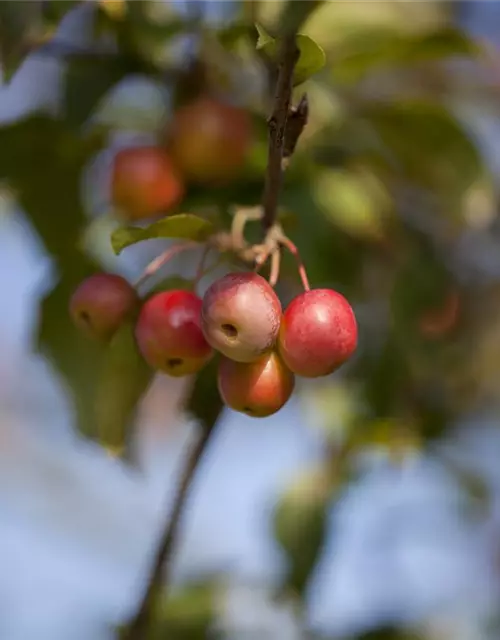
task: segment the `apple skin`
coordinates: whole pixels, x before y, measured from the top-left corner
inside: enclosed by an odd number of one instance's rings
[[[202,327],[205,337],[212,347],[227,357],[239,362],[253,362],[273,348],[278,336],[282,312],[281,304],[274,290],[262,276],[252,272],[229,273],[213,283],[207,290],[203,298],[202,315]]]
[[[139,349],[147,363],[153,368],[174,377],[180,377],[196,373],[209,361],[213,354],[213,350],[204,338],[201,328],[200,316],[202,301],[195,293],[183,290],[172,290],[154,294],[142,306],[135,329],[135,335]]]
[[[150,218],[167,212],[180,202],[185,192],[184,184],[180,174],[170,158],[162,148],[154,146],[143,146],[126,148],[118,151],[114,159],[111,182],[111,197],[113,204],[117,209],[121,218],[132,222]]]
[[[344,296],[334,290],[326,289],[316,289],[302,293],[293,299],[284,312],[280,329],[279,342],[279,351],[286,365],[297,375],[307,378],[314,378],[329,375],[335,371],[351,357],[357,348],[358,332],[356,319],[351,306]]]
[[[218,384],[219,392],[226,405],[234,410],[252,417],[259,418],[267,417],[279,411],[286,403],[292,395],[295,384],[295,376],[285,365],[277,352],[273,351],[250,363],[241,363],[222,356],[219,363],[218,372]]]
[[[253,141],[252,123],[249,113],[244,109],[204,96],[181,107],[174,117],[168,142],[169,153],[187,181],[203,185],[219,185],[228,183],[234,180],[242,170]]]
[[[71,297],[69,304],[70,315],[76,327],[90,338],[105,342],[110,339],[125,319],[138,308],[139,300],[137,293],[130,283],[124,278],[116,274],[106,273],[96,273],[82,281]]]

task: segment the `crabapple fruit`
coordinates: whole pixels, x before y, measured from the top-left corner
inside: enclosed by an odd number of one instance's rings
[[[202,301],[196,294],[185,290],[169,290],[152,295],[142,306],[135,329],[135,335],[140,352],[151,367],[175,377],[180,377],[198,372],[208,361],[214,353],[206,340],[201,329],[200,316]]]
[[[219,392],[226,405],[236,411],[258,418],[267,417],[277,412],[286,404],[293,392],[295,384],[295,376],[285,365],[277,352],[273,351],[250,363],[241,363],[222,356],[218,368],[218,384]]]
[[[282,310],[280,301],[270,284],[261,276],[253,272],[229,273],[213,283],[206,292],[203,298],[202,313],[202,328],[206,338],[212,347],[233,360],[240,362],[253,362],[265,353],[271,350],[276,341],[279,331]]]
[[[180,108],[174,117],[170,134],[169,149],[173,159],[187,180],[201,184],[218,184],[228,182],[235,178],[243,166],[252,141],[252,130],[250,116],[246,110],[208,97],[202,97]]]
[[[120,150],[115,156],[112,173],[111,189],[113,202],[123,217],[130,221],[146,219],[166,211],[176,205],[184,195],[184,186],[181,178],[168,155],[161,148],[153,146],[144,146],[140,147],[131,147]]]
[[[335,371],[352,356],[357,346],[357,322],[351,306],[344,296],[334,290],[326,289],[316,289],[302,293],[292,300],[283,314],[278,342],[281,356],[286,364],[295,374],[308,378],[313,378],[327,375]]]
[[[96,273],[84,280],[73,293],[69,304],[70,314],[76,327],[90,337],[104,341],[109,340],[126,318],[137,308],[139,301],[136,291],[128,281],[117,274],[103,273]]]

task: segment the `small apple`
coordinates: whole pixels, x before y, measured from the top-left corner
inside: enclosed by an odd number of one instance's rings
[[[160,147],[152,146],[131,147],[120,150],[115,156],[112,170],[111,193],[112,202],[122,217],[129,221],[136,221],[149,218],[167,211],[177,204],[182,198],[184,194],[184,186],[180,175],[168,155]]]
[[[169,151],[174,161],[188,181],[201,184],[222,184],[232,181],[238,174],[244,165],[253,138],[250,114],[245,109],[207,97],[202,97],[182,107],[174,116],[169,141]]]
[[[135,335],[140,352],[151,367],[174,377],[181,377],[198,372],[213,355],[212,349],[205,339],[201,329],[200,316],[202,301],[196,294],[185,290],[171,290],[152,295],[142,306],[135,329]]]
[[[69,307],[71,316],[76,327],[88,336],[101,341],[106,341],[110,339],[125,319],[138,307],[139,299],[135,290],[127,280],[117,274],[103,273],[96,273],[86,279],[77,287],[70,300]]]
[[[280,302],[274,290],[262,276],[252,272],[229,273],[213,283],[208,289],[203,297],[202,314],[202,328],[206,338],[212,347],[231,359],[241,362],[252,362],[273,348],[278,335],[282,311]]]
[[[236,411],[258,418],[267,417],[277,412],[286,404],[293,392],[295,383],[295,377],[282,361],[278,353],[273,351],[250,363],[236,362],[228,358],[221,357],[218,370],[218,385],[220,394],[226,405]]]
[[[328,375],[336,370],[352,356],[357,347],[357,325],[355,315],[349,302],[338,292],[328,289],[315,289],[301,294],[292,300],[285,311],[282,319],[279,338],[279,351],[285,363],[294,373],[303,377],[312,378]]]

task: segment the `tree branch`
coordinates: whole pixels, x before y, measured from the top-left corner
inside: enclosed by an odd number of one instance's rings
[[[265,231],[269,230],[274,223],[276,218],[280,191],[282,182],[282,164],[285,140],[285,134],[290,108],[293,85],[293,72],[300,53],[296,44],[296,31],[291,31],[283,39],[281,51],[278,78],[272,114],[268,121],[269,135],[268,162],[262,202],[264,214],[262,220],[262,224]]]
[[[173,507],[169,517],[165,531],[155,555],[152,565],[153,567],[149,578],[147,587],[136,615],[121,637],[121,640],[146,640],[148,633],[159,587],[163,584],[170,584],[171,563],[167,562],[171,559],[172,551],[176,545],[184,508],[189,492],[190,486],[200,460],[210,437],[211,429],[204,429],[192,447],[188,454]]]

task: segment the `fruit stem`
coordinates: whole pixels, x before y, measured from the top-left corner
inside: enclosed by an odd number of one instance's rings
[[[298,249],[296,246],[286,235],[282,234],[279,238],[279,243],[287,248],[287,249],[294,257],[297,263],[298,267],[298,271],[305,291],[310,291],[310,286],[305,266],[304,265]]]
[[[263,211],[261,207],[253,207],[251,208],[246,208],[238,209],[234,215],[231,227],[231,231],[233,250],[238,251],[243,250],[247,244],[244,237],[245,228],[248,222],[262,220],[263,215]]]
[[[149,263],[141,275],[134,284],[135,289],[141,286],[163,266],[173,258],[179,254],[189,249],[199,248],[201,244],[193,241],[191,242],[186,242],[173,245],[166,250]]]
[[[279,246],[271,253],[271,266],[269,280],[269,284],[274,288],[278,281],[280,272],[281,258],[281,251]]]

